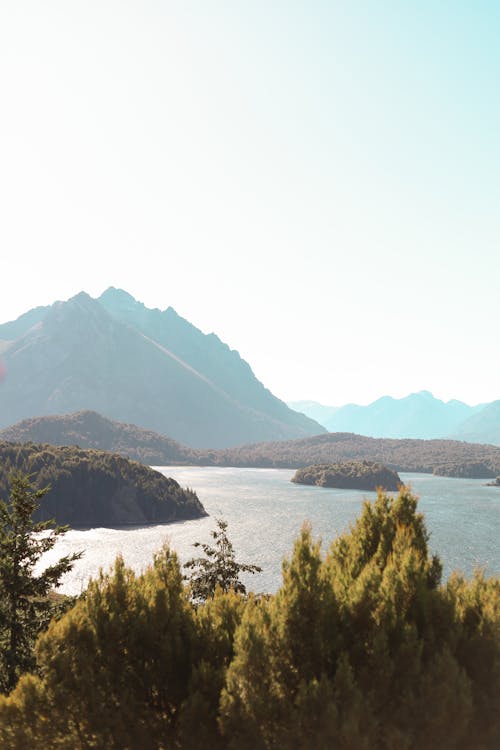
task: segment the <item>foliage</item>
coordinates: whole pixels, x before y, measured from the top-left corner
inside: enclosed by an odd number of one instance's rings
[[[53,548],[58,538],[67,531],[67,527],[54,525],[53,521],[34,522],[33,517],[41,500],[50,488],[35,489],[27,476],[15,472],[10,478],[10,492],[9,503],[0,499],[0,641],[1,645],[0,670],[0,688],[4,691],[12,690],[20,674],[35,667],[33,648],[36,636],[48,623],[58,606],[49,595],[52,589],[60,584],[61,577],[72,568],[73,563],[80,558],[82,553],[75,553],[63,557],[40,573],[34,571],[43,554]]]
[[[76,445],[82,448],[110,451],[150,466],[165,466],[174,463],[184,464],[193,462],[196,457],[196,451],[156,432],[133,425],[109,419],[94,411],[87,410],[63,415],[50,415],[25,419],[0,431],[0,440],[24,443],[50,444],[59,446]]]
[[[478,585],[461,582],[458,588],[463,598],[462,584],[476,605],[468,620],[457,613],[456,584],[440,587],[441,567],[438,558],[428,556],[428,538],[422,516],[416,512],[416,498],[405,488],[394,499],[381,492],[374,504],[366,503],[361,516],[349,532],[333,543],[324,561],[306,526],[296,543],[291,561],[284,564],[282,589],[258,610],[247,608],[235,637],[235,656],[228,670],[221,705],[221,725],[231,748],[344,748],[348,750],[367,748],[494,748],[499,738],[500,724],[495,707],[500,699],[500,642],[499,581],[485,583],[480,594],[471,594]],[[483,652],[488,663],[476,670],[471,654]],[[469,620],[471,632],[463,630]]]
[[[364,460],[360,461],[346,461],[333,464],[316,464],[297,470],[291,481],[299,484],[314,485],[325,487],[333,487],[350,489],[375,490],[380,486],[389,491],[397,490],[402,483],[396,472],[379,463]]]
[[[160,434],[129,424],[110,420],[95,412],[83,411],[68,415],[50,416],[28,419],[0,431],[0,440],[73,445],[102,450],[108,450],[149,465],[204,465],[300,468],[315,464],[333,464],[346,461],[366,461],[384,464],[399,472],[424,472],[447,476],[487,478],[491,479],[500,474],[500,446],[471,443],[461,441],[438,439],[431,440],[374,438],[348,433],[329,433],[301,439],[268,442],[217,450],[203,450],[190,448]]]
[[[181,488],[177,482],[150,468],[112,453],[101,451],[80,449],[75,446],[64,446],[0,443],[0,493],[7,491],[9,472],[18,471],[36,476],[36,484],[38,488],[48,485],[52,487],[50,495],[45,498],[36,514],[37,521],[55,518],[58,522],[76,526],[99,525],[103,526],[148,523],[160,523],[178,519],[197,518],[206,514],[194,491]]]
[[[193,606],[174,553],[164,547],[148,570],[138,577],[118,560],[113,571],[92,582],[84,599],[39,637],[36,651],[39,676],[24,675],[10,696],[0,699],[0,747],[10,750],[53,748],[109,748],[119,750],[178,748],[185,750],[310,750],[422,750],[497,750],[500,738],[500,581],[477,573],[470,582],[456,574],[443,586],[439,559],[430,555],[424,520],[410,491],[403,487],[395,498],[381,491],[374,503],[367,503],[351,529],[332,543],[325,555],[306,524],[283,566],[283,583],[277,594],[259,598],[216,587],[213,597]]]
[[[197,462],[202,464],[243,467],[301,468],[313,464],[330,464],[345,461],[367,461],[381,463],[399,472],[418,472],[442,474],[453,476],[477,476],[491,479],[500,473],[500,446],[468,443],[462,441],[374,438],[348,433],[329,433],[308,438],[261,443],[200,454]]]
[[[214,541],[214,546],[204,543],[196,542],[194,546],[203,550],[205,557],[194,558],[185,563],[184,567],[192,570],[190,578],[190,587],[193,600],[198,601],[204,601],[213,596],[218,586],[225,593],[231,590],[241,594],[246,594],[246,588],[239,578],[242,573],[256,573],[262,570],[258,565],[237,563],[233,546],[227,535],[227,522],[221,519],[215,519],[217,528],[210,533]]]

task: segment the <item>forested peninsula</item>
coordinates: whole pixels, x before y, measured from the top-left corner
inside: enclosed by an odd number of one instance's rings
[[[57,523],[66,524],[72,527],[137,525],[169,522],[202,517],[207,514],[193,490],[182,489],[177,482],[146,466],[115,454],[101,451],[80,449],[74,446],[58,447],[47,444],[20,444],[0,442],[0,497],[7,498],[9,490],[9,476],[14,471],[20,471],[33,477],[37,487],[42,488],[48,485],[51,489],[43,499],[37,514],[37,520],[55,519]]]
[[[374,491],[379,487],[389,491],[396,491],[402,483],[400,478],[396,472],[379,463],[367,461],[349,461],[333,464],[316,464],[297,470],[291,481],[298,484],[313,485],[323,487]]]

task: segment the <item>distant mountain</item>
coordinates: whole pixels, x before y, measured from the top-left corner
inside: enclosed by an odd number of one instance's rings
[[[331,432],[351,432],[373,437],[432,439],[458,435],[460,427],[465,421],[477,414],[483,409],[485,405],[471,406],[456,400],[444,402],[436,398],[426,390],[398,399],[385,396],[366,406],[349,404],[336,409],[311,402],[294,402],[306,405],[300,410],[309,416],[314,413],[317,420]],[[483,442],[491,442],[491,438],[477,430],[477,440]],[[308,404],[315,404],[311,408]],[[498,425],[500,429],[500,419]]]
[[[500,446],[500,400],[497,400],[484,406],[479,410],[460,424],[452,436],[454,438],[471,442],[487,442]]]
[[[9,492],[9,474],[14,469],[33,475],[38,487],[50,486],[50,490],[41,501],[35,520],[47,520],[53,518],[59,523],[76,527],[155,524],[197,518],[207,515],[194,491],[182,489],[174,479],[168,478],[150,468],[112,453],[68,447],[56,447],[52,445],[19,445],[0,441],[0,497],[7,499]]]
[[[308,416],[324,426],[326,426],[326,422],[328,422],[339,409],[339,407],[330,406],[326,406],[315,401],[296,401],[294,402],[288,402],[288,406],[294,410],[302,413]]]
[[[30,311],[13,322],[0,325],[1,352],[7,374],[0,386],[0,428],[23,419],[52,414],[65,414],[83,410],[94,410],[112,419],[132,423],[168,435],[191,446],[224,447],[257,440],[283,439],[320,433],[325,429],[309,418],[290,409],[259,382],[246,362],[213,334],[205,335],[170,308],[164,311],[148,309],[124,291],[110,288],[96,301],[83,292],[68,300]]]

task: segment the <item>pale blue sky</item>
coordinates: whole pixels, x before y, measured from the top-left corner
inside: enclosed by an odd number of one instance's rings
[[[258,377],[284,400],[309,398],[332,404],[369,401],[383,394],[399,396],[424,388],[445,399],[455,397],[474,403],[500,398],[499,296],[500,270],[500,3],[495,1],[335,2],[111,0],[4,0],[0,5],[0,239],[2,254],[0,321],[6,321],[34,306],[66,298],[83,289],[96,296],[110,285],[122,287],[149,306],[172,307],[206,332],[214,331],[249,361]]]

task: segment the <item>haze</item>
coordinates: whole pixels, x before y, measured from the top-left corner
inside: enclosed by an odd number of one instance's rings
[[[267,387],[284,400],[313,399],[329,404],[366,403],[385,393],[398,397],[427,388],[440,398],[477,403],[499,399],[498,305],[500,206],[499,7],[491,2],[216,2],[85,2],[4,0],[0,7],[0,187],[2,260],[0,322],[10,320],[32,307],[69,297],[83,289],[95,297],[110,285],[122,287],[149,306],[171,307],[204,331],[213,331],[244,357]]]

